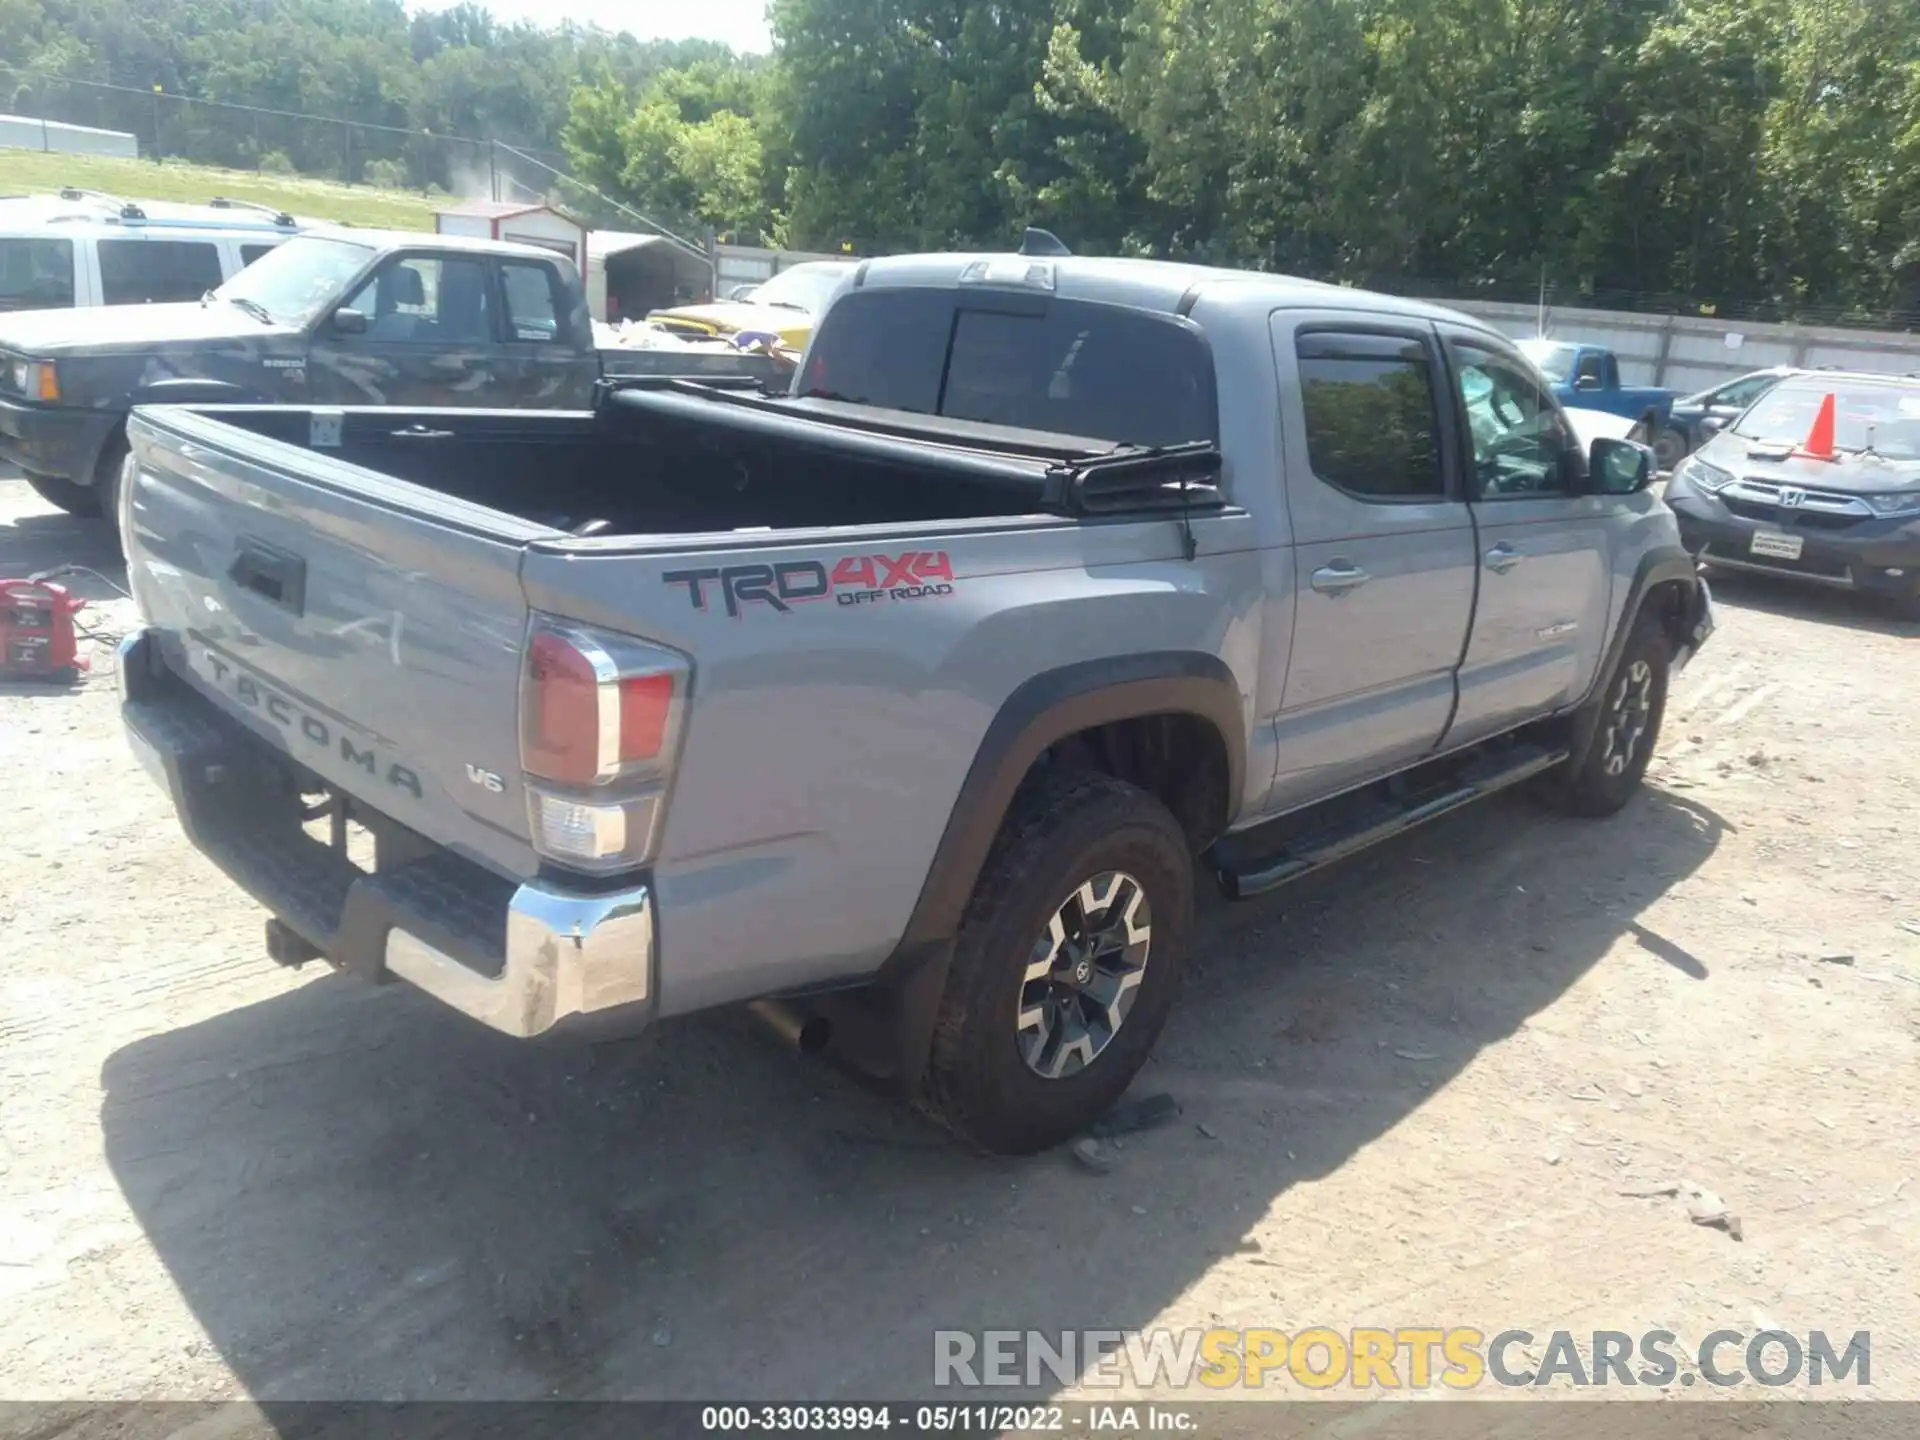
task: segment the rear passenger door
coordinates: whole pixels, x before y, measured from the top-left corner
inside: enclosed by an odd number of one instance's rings
[[[1451,407],[1435,334],[1428,325],[1340,312],[1282,312],[1270,321],[1282,409],[1283,459],[1295,554],[1296,593],[1292,649],[1277,725],[1278,762],[1271,804],[1278,809],[1398,768],[1435,747],[1447,727],[1472,610],[1475,556],[1470,517],[1460,486]]]
[[[1586,494],[1586,461],[1575,431],[1533,370],[1505,341],[1479,332],[1445,330],[1449,367],[1479,537],[1479,589],[1470,641],[1460,675],[1460,703],[1447,743],[1468,743],[1578,700],[1598,667],[1611,594],[1610,519],[1626,505],[1622,498]]]
[[[498,263],[502,311],[500,358],[496,368],[500,381],[500,398],[492,403],[504,407],[544,409],[589,407],[592,399],[592,385],[598,374],[597,358],[584,317],[575,315],[574,290],[563,282],[558,265],[530,259],[501,258]]]

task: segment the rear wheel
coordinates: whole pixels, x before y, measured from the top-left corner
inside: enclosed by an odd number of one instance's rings
[[[1049,775],[1031,787],[1004,824],[962,921],[935,1032],[921,1106],[966,1141],[989,1152],[1030,1153],[1061,1143],[1112,1107],[1144,1063],[1173,1003],[1184,962],[1193,906],[1193,869],[1185,833],[1163,804],[1138,788],[1100,773]]]
[[[1686,436],[1674,426],[1664,426],[1656,434],[1652,444],[1657,466],[1660,470],[1671,471],[1688,452],[1688,442]]]
[[[23,472],[23,477],[31,488],[43,499],[64,512],[83,518],[97,518],[102,514],[101,496],[93,487],[79,484],[71,480]]]

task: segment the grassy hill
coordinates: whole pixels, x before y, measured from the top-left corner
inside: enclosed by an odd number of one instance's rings
[[[305,217],[365,226],[404,229],[433,229],[433,210],[448,200],[421,193],[179,163],[120,159],[0,149],[0,195],[46,192],[69,186],[106,192],[127,198],[202,203],[217,195],[283,208]]]

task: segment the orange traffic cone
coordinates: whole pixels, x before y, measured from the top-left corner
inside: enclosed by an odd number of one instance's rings
[[[1825,397],[1817,413],[1807,439],[1799,453],[1808,457],[1832,461],[1837,458],[1835,447],[1836,417],[1836,397],[1830,391]]]

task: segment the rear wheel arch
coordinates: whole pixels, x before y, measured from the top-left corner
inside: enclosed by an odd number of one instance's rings
[[[1097,770],[1128,781],[1161,799],[1181,822],[1196,853],[1230,823],[1242,790],[1246,744],[1241,692],[1232,672],[1218,657],[1205,652],[1168,651],[1083,662],[1034,675],[1013,691],[990,724],[960,791],[899,948],[911,952],[954,935],[997,834],[1023,788],[1037,775],[1062,767]]]

